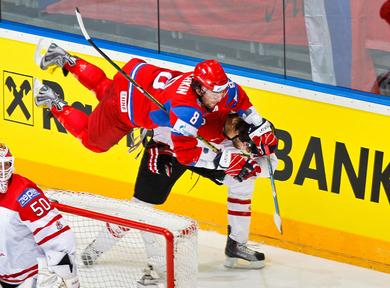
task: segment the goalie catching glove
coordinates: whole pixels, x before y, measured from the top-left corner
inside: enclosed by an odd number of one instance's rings
[[[269,150],[269,153],[273,153],[277,147],[278,140],[274,133],[274,125],[267,120],[263,119],[264,120],[262,124],[258,126],[251,126],[248,132],[250,138],[249,142],[253,144],[251,146],[252,153],[261,156],[268,154],[265,146],[268,146]]]
[[[244,181],[253,176],[257,176],[261,171],[261,169],[257,162],[237,152],[228,150],[224,150],[217,155],[214,161],[215,165],[220,169],[222,168],[226,174],[231,176],[240,182]]]
[[[71,255],[63,252],[50,251],[47,255],[48,259],[43,257],[37,258],[38,262],[38,268],[37,287],[42,288],[80,288],[79,280],[77,274],[75,263],[75,255]]]
[[[173,152],[168,145],[158,142],[150,141],[147,146],[148,160],[148,168],[152,173],[166,175],[170,177],[172,172],[172,168]]]

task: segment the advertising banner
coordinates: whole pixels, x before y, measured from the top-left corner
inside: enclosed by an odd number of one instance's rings
[[[281,236],[273,224],[272,216],[274,209],[269,179],[257,179],[253,202],[251,238],[293,249],[390,272],[390,225],[390,137],[388,132],[390,117],[372,113],[270,92],[244,87],[259,112],[276,126],[280,142],[277,152],[279,163],[275,176],[284,232]],[[28,43],[0,38],[0,62],[2,90],[0,105],[0,140],[8,144],[16,157],[15,170],[45,187],[97,193],[117,198],[131,198],[140,158],[135,159],[140,150],[128,155],[127,138],[123,140],[109,151],[101,154],[88,151],[55,120],[47,109],[37,108],[33,102],[33,77],[39,77],[73,106],[90,113],[97,103],[94,95],[80,84],[71,74],[65,77],[60,69],[51,72],[40,70],[33,60],[35,45]],[[226,187],[216,185],[208,180],[186,173],[174,188],[165,209],[197,218],[202,226],[222,232],[226,232]],[[102,59],[93,56],[76,54],[102,68],[110,78],[115,74],[114,69]]]

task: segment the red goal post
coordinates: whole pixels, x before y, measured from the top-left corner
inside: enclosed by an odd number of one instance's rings
[[[55,190],[44,191],[52,201],[54,206],[61,211],[76,236],[78,254],[85,248],[85,244],[92,241],[98,230],[88,231],[95,223],[102,228],[107,223],[118,225],[122,227],[130,228],[130,232],[135,230],[160,235],[165,241],[160,241],[161,244],[165,242],[165,255],[166,275],[162,275],[167,288],[196,287],[197,257],[196,247],[197,229],[197,223],[192,219],[148,207],[142,207],[129,201],[113,199],[96,195]],[[130,252],[120,251],[120,256],[127,255],[133,267],[134,262],[139,262],[139,273],[130,276],[130,272],[122,272],[121,277],[128,277],[128,281],[135,285],[143,268],[145,269],[148,259],[139,259],[138,254],[130,250]],[[94,279],[103,275],[103,269],[96,271],[96,275],[84,276],[92,270],[84,268],[79,254],[77,255],[80,280],[82,287],[97,287],[95,283],[89,284],[89,278]],[[112,265],[126,269],[126,265],[129,261],[118,260],[119,263],[115,263],[117,256],[106,257],[107,266]],[[128,238],[129,243],[137,242],[142,247],[142,239]],[[115,287],[109,281],[105,287]],[[98,282],[105,286],[105,279]],[[110,272],[118,269],[104,269]],[[137,287],[125,285],[124,287]]]

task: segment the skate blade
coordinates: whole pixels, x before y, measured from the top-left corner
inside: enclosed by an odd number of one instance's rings
[[[47,51],[52,42],[50,39],[45,38],[41,38],[38,43],[34,54],[34,61],[39,68],[41,63],[41,62],[44,55]],[[54,66],[49,68],[45,70],[47,71],[51,74],[55,73],[53,72],[59,67]]]
[[[34,93],[33,91],[34,95],[36,95],[40,92],[39,91],[43,85],[40,79],[36,78],[35,77],[33,81]]]
[[[264,267],[265,265],[265,261],[248,261],[243,259],[237,258],[226,257],[226,259],[224,265],[225,267],[233,269],[260,269]]]
[[[165,286],[164,284],[158,281],[145,281],[139,280],[141,281],[137,281],[136,286],[138,288],[146,288],[144,287],[151,288],[164,288]]]
[[[50,41],[49,41],[45,38],[41,38],[38,43],[34,54],[34,60],[36,64],[36,65],[40,66],[41,60],[48,49],[51,43]]]

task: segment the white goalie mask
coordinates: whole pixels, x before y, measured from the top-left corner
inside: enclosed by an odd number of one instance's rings
[[[0,144],[0,193],[5,193],[7,190],[8,186],[8,182],[11,177],[14,170],[14,158],[11,153],[8,147],[4,144]]]

